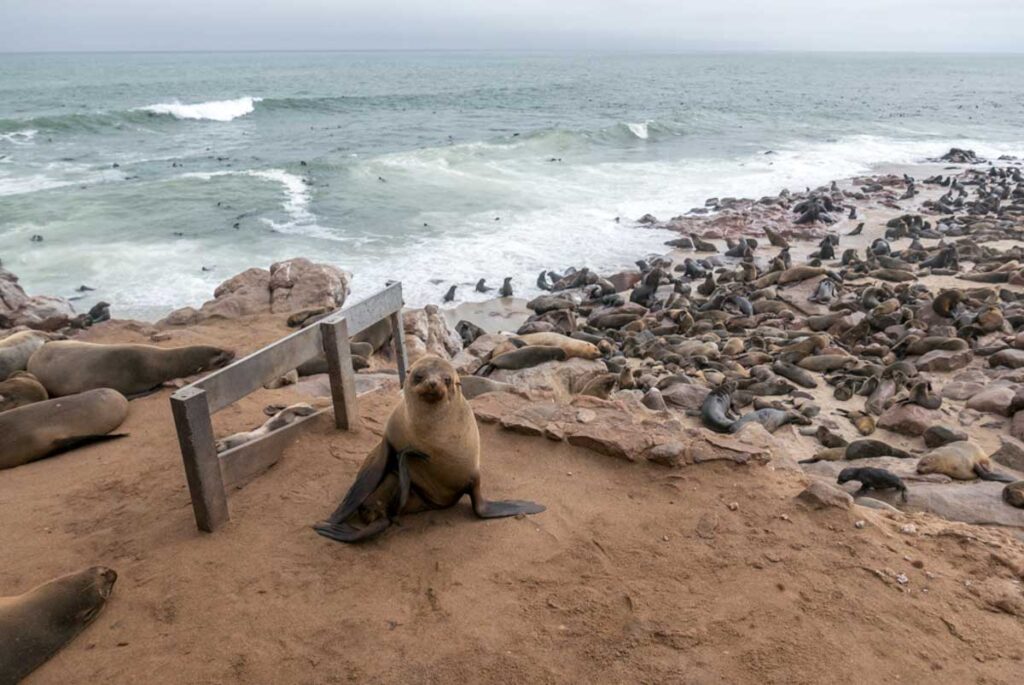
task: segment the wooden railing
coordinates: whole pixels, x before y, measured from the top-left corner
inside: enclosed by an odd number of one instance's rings
[[[201,531],[212,532],[229,520],[226,489],[261,473],[276,462],[284,449],[306,423],[333,409],[337,428],[353,431],[358,424],[355,379],[350,350],[350,338],[386,318],[390,321],[394,351],[400,381],[404,386],[407,363],[401,311],[403,304],[400,281],[357,303],[342,308],[323,319],[173,393],[170,400],[197,526]],[[332,396],[332,406],[296,421],[261,438],[217,454],[211,416],[321,353],[325,354]]]

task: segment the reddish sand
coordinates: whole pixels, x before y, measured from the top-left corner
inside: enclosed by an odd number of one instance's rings
[[[404,518],[401,526],[366,544],[349,547],[317,536],[309,526],[332,510],[380,433],[397,393],[390,388],[360,398],[364,427],[354,435],[335,431],[327,416],[298,440],[269,472],[230,494],[231,523],[213,535],[196,531],[169,410],[169,389],[133,402],[124,438],[0,473],[2,594],[14,594],[56,575],[94,564],[110,565],[120,574],[111,602],[91,627],[29,679],[29,683],[323,683],[350,682],[501,683],[593,682],[608,683],[1019,683],[1024,672],[1024,603],[1020,602],[1024,548],[1003,532],[863,509],[813,511],[794,500],[807,478],[791,471],[714,463],[677,470],[623,462],[572,447],[483,427],[485,489],[493,496],[535,499],[547,505],[548,512],[524,519],[476,521],[467,505]],[[216,340],[250,350],[286,332],[279,323],[254,321],[179,332],[167,344]],[[290,395],[288,389],[259,392],[217,416],[218,433],[251,428],[263,421],[262,405]],[[88,332],[91,340],[148,340],[121,324],[106,324]],[[898,531],[912,521],[917,534]]]

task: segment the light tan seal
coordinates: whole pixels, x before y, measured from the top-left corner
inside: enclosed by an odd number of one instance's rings
[[[16,371],[4,381],[0,382],[0,412],[12,409],[48,399],[48,394],[42,384],[31,374],[25,371]]]
[[[36,376],[52,396],[56,397],[78,393],[98,388],[112,388],[127,396],[148,392],[165,382],[223,366],[235,358],[232,352],[216,347],[203,345],[168,348],[135,344],[117,344],[109,345],[70,341],[49,342],[33,354],[28,363],[28,370]]]
[[[22,331],[0,340],[0,381],[8,378],[13,372],[25,370],[31,355],[51,339],[49,335],[39,331]]]
[[[1016,479],[992,472],[992,462],[982,447],[970,440],[964,440],[949,443],[941,446],[922,456],[917,465],[917,473],[922,474],[939,473],[958,480],[971,480],[978,479],[1012,483]]]
[[[59,577],[20,595],[0,598],[0,685],[12,685],[19,682],[48,660],[75,637],[96,618],[110,596],[117,577],[116,571],[103,567],[92,567],[79,572]]]
[[[514,340],[521,341],[528,346],[543,346],[558,347],[565,351],[567,359],[576,357],[589,360],[599,359],[602,355],[600,349],[594,344],[586,341],[573,338],[555,332],[539,332],[515,336]],[[511,340],[498,344],[491,353],[493,358],[522,347]]]
[[[368,455],[345,498],[328,520],[317,524],[314,529],[321,535],[343,542],[353,542],[368,538],[385,530],[399,514],[453,506],[465,493],[470,495],[474,511],[479,518],[495,518],[543,512],[544,506],[524,501],[487,501],[482,495],[480,469],[480,438],[473,411],[462,395],[459,376],[450,363],[429,354],[421,358],[410,368],[401,401],[391,413],[382,442]]]
[[[103,388],[67,397],[39,402],[0,413],[0,469],[12,468],[71,448],[77,445],[101,439],[121,425],[128,413],[128,400],[115,390]]]
[[[215,446],[216,451],[220,453],[256,440],[293,423],[301,417],[309,416],[315,413],[316,409],[308,403],[298,403],[286,407],[277,412],[260,426],[254,430],[236,433],[216,441]]]

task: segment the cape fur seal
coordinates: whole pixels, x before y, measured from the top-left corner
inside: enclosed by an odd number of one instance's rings
[[[940,473],[958,480],[971,480],[977,479],[1004,482],[1014,482],[1014,478],[993,472],[991,460],[983,448],[969,439],[945,444],[922,456],[917,465],[917,472],[921,474]]]
[[[25,370],[32,355],[51,339],[48,334],[38,331],[21,331],[0,340],[0,380],[7,379],[13,372]]]
[[[97,617],[110,595],[117,576],[116,571],[103,567],[92,567],[79,572],[59,577],[20,595],[0,598],[0,683],[5,685],[17,683],[43,664],[74,638]]]
[[[232,352],[216,347],[203,345],[168,348],[135,344],[106,345],[73,341],[60,341],[46,343],[29,358],[28,370],[39,379],[51,396],[64,396],[99,388],[112,388],[127,396],[148,392],[167,381],[223,366],[235,358]]]
[[[0,412],[12,409],[48,399],[48,394],[42,384],[31,374],[25,371],[16,371],[4,381],[0,382]]]
[[[895,489],[900,495],[902,501],[907,502],[907,489],[901,478],[891,472],[880,468],[864,467],[860,468],[854,467],[849,467],[842,470],[838,475],[837,482],[843,484],[849,481],[857,481],[861,483],[861,488],[854,494],[861,495],[867,494],[872,490]]]
[[[15,467],[84,443],[101,439],[121,425],[128,413],[128,400],[115,390],[104,388],[66,397],[38,402],[0,413],[0,469]]]
[[[451,507],[464,495],[469,494],[475,514],[482,519],[540,513],[546,509],[541,505],[525,501],[489,501],[483,498],[481,487],[479,431],[471,407],[462,395],[460,378],[450,363],[429,354],[421,358],[411,367],[401,402],[390,414],[383,440],[367,457],[342,503],[329,518],[314,527],[319,534],[343,542],[353,542],[368,538],[386,529],[399,514]]]
[[[577,357],[590,360],[599,359],[603,354],[596,344],[580,339],[553,332],[537,332],[517,336],[496,346],[491,354],[492,358],[525,346],[545,346],[558,347],[564,350],[567,358]]]
[[[220,453],[258,439],[274,431],[293,423],[300,417],[309,416],[317,411],[314,407],[306,403],[299,403],[284,408],[274,414],[272,418],[263,423],[259,428],[249,431],[236,433],[215,442],[215,450]]]
[[[492,358],[477,371],[476,375],[487,376],[493,369],[519,370],[536,366],[549,361],[565,361],[568,357],[564,349],[560,347],[544,345],[528,345],[502,354]]]

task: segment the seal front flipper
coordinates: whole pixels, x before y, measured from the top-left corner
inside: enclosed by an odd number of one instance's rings
[[[469,491],[474,511],[479,518],[498,518],[515,516],[521,514],[526,515],[540,513],[546,510],[544,506],[533,502],[520,500],[490,501],[483,498],[479,477],[473,483]]]
[[[355,481],[339,506],[327,520],[328,524],[337,524],[346,520],[358,510],[359,506],[364,503],[383,481],[390,456],[394,449],[385,440],[381,440],[378,446],[368,455],[356,477]]]
[[[316,524],[313,528],[318,534],[337,541],[349,543],[357,542],[374,536],[382,532],[391,525],[391,521],[386,517],[382,517],[362,528],[357,528],[346,523],[331,523],[327,521]]]

